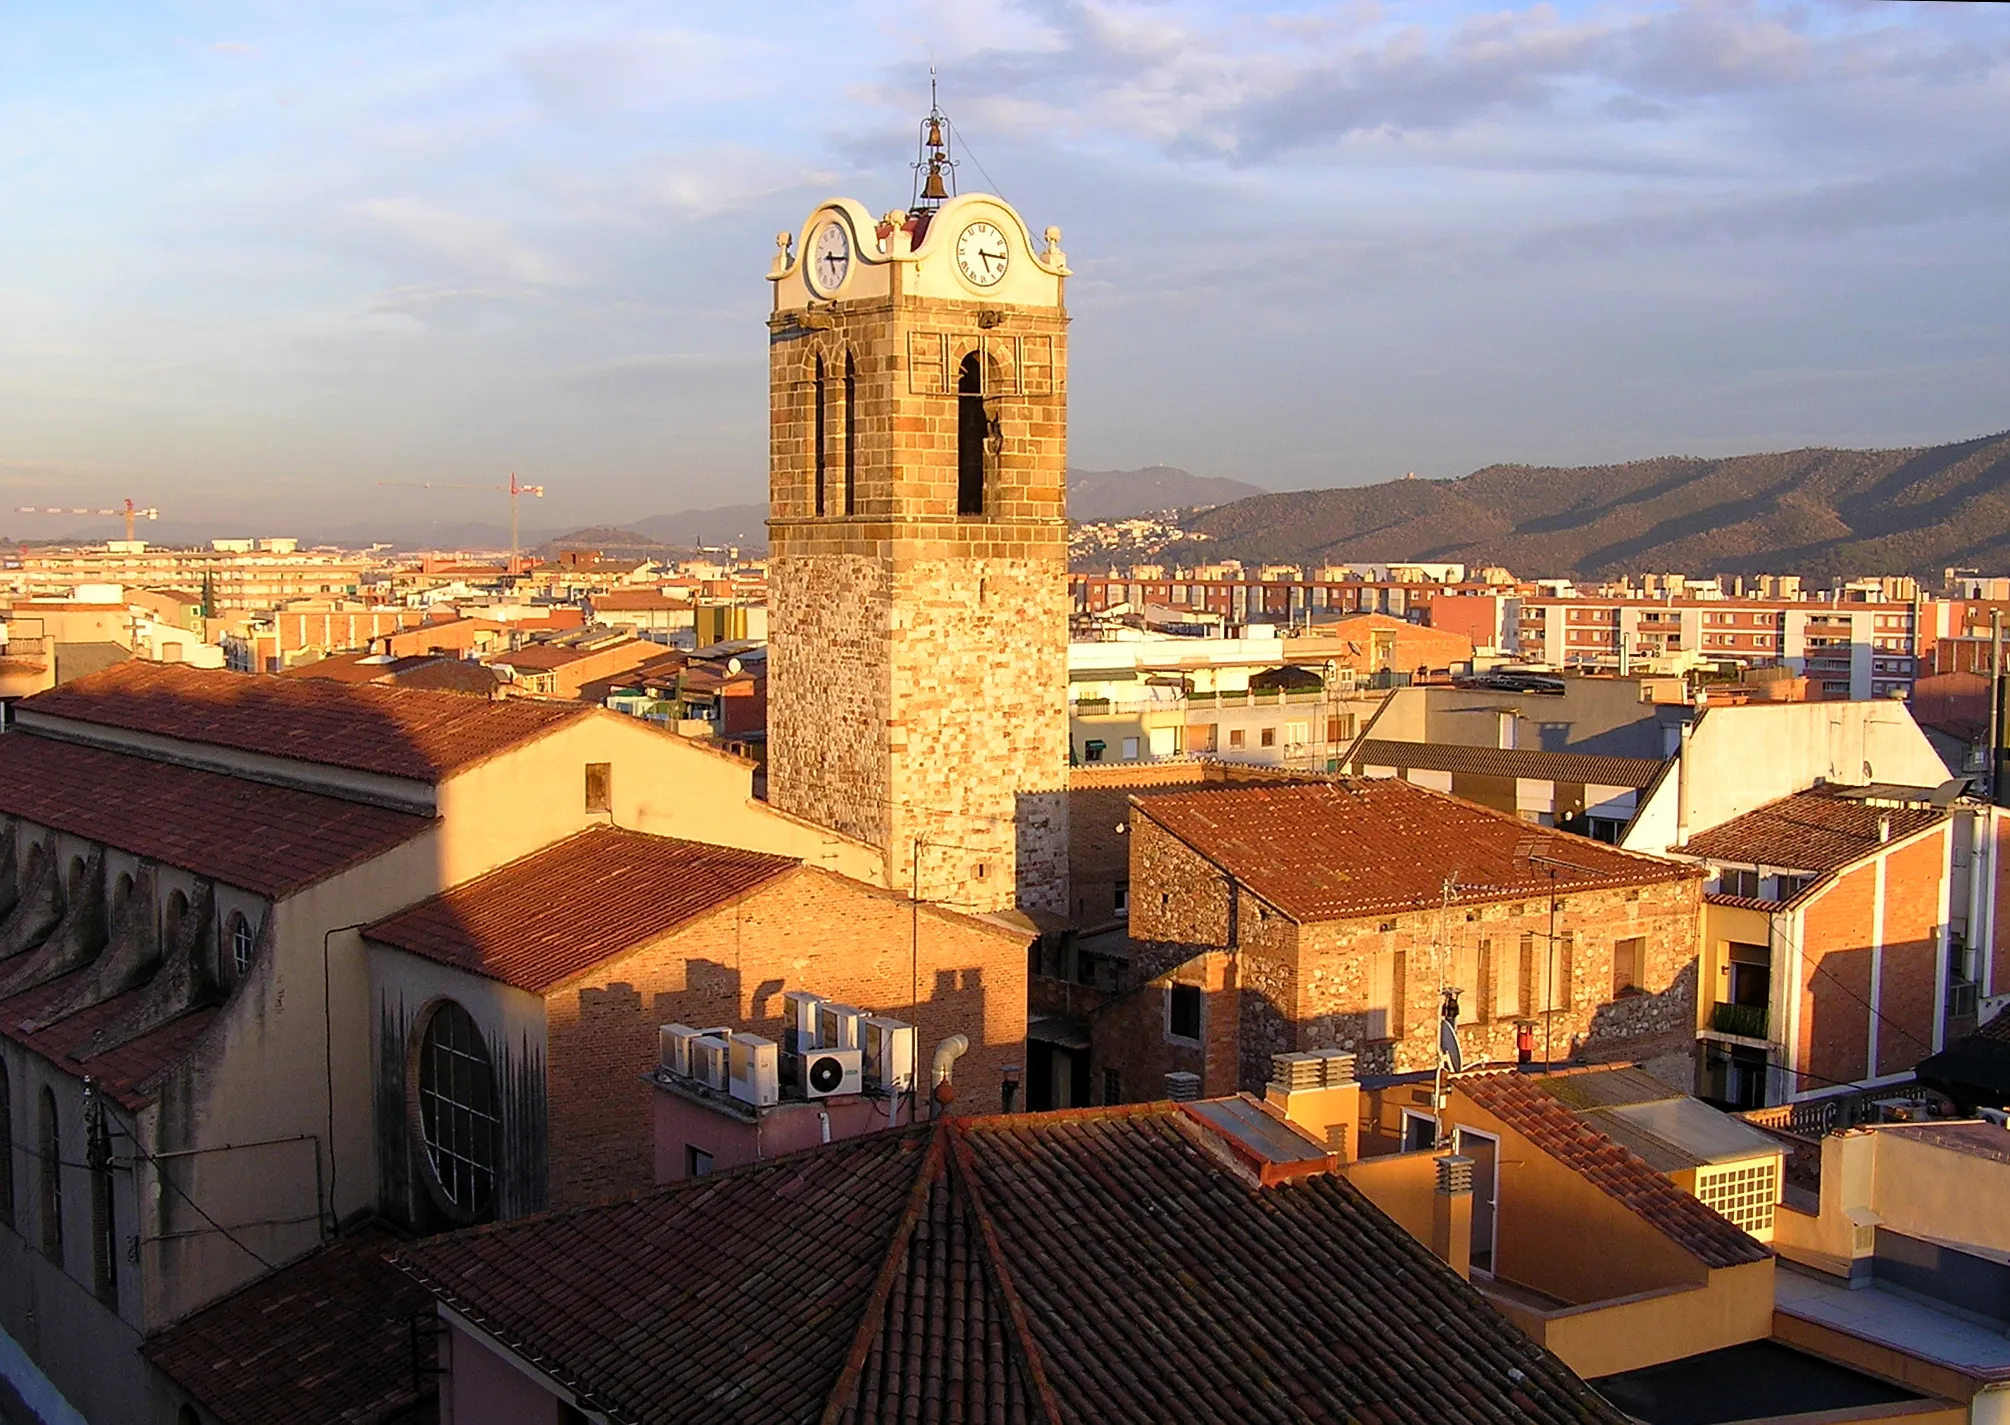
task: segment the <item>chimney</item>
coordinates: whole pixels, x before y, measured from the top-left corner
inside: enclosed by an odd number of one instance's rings
[[[1265,1100],[1285,1117],[1328,1145],[1343,1163],[1355,1161],[1360,1113],[1360,1087],[1355,1075],[1355,1056],[1342,1050],[1322,1050],[1274,1055],[1272,1077],[1265,1090]]]
[[[1436,1187],[1432,1202],[1431,1249],[1463,1278],[1470,1279],[1472,1204],[1474,1159],[1460,1155],[1447,1155],[1436,1159]]]
[[[1191,1102],[1201,1099],[1202,1081],[1198,1074],[1184,1071],[1168,1072],[1164,1077],[1167,1097],[1176,1102]]]
[[[1880,844],[1890,842],[1892,828],[1890,815],[1881,815],[1878,821],[1878,839]]]

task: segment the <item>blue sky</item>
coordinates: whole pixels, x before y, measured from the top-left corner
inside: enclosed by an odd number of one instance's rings
[[[775,234],[832,192],[881,210],[902,203],[931,60],[968,145],[964,187],[996,187],[1038,228],[1060,223],[1073,266],[1072,458],[1092,469],[1163,462],[1282,488],[1463,472],[1491,461],[1569,462],[1794,446],[1926,443],[2010,427],[2010,6],[1723,1],[1491,6],[1363,1],[1284,9],[1202,0],[825,5],[223,3],[145,6],[0,0],[0,504],[108,502],[128,493],[174,517],[292,523],[398,516],[499,518],[450,495],[381,491],[377,480],[541,480],[551,489],[538,523],[609,521],[761,498],[765,482],[764,272]]]

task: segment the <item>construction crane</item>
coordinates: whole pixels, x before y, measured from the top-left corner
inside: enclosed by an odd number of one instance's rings
[[[135,524],[138,519],[157,520],[160,516],[157,508],[138,508],[132,499],[126,498],[121,507],[107,508],[63,507],[16,507],[16,513],[51,515],[74,515],[124,517],[124,539],[128,542],[135,540]]]
[[[513,471],[507,484],[451,483],[379,481],[381,487],[500,492],[507,492],[510,498],[510,550],[508,572],[512,577],[521,572],[518,548],[519,540],[518,497],[525,495],[541,498],[545,492],[543,485],[520,484]]]

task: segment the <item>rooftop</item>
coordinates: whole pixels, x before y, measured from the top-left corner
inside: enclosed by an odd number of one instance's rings
[[[1438,1422],[1482,1412],[1490,1422],[1622,1422],[1616,1413],[1342,1178],[1329,1172],[1262,1189],[1228,1165],[1218,1141],[1186,1107],[1164,1103],[939,1122],[857,1138],[616,1203],[455,1234],[408,1250],[398,1260],[453,1310],[616,1421],[878,1419]]]
[[[597,826],[374,923],[365,933],[372,940],[540,994],[614,956],[643,945],[800,867],[796,859]]]
[[[1446,771],[1459,775],[1533,779],[1609,787],[1640,789],[1649,786],[1662,770],[1665,763],[1655,759],[1596,755],[1437,743],[1366,739],[1353,750],[1352,761],[1356,769],[1369,766]]]
[[[219,1012],[214,1005],[196,1006],[146,1033],[127,1037],[128,1016],[140,1009],[149,992],[144,985],[98,1001],[34,1030],[27,1029],[91,982],[97,968],[94,964],[0,1000],[0,1033],[78,1078],[89,1074],[114,1100],[134,1110],[151,1101],[156,1077],[182,1059]],[[33,951],[0,962],[0,973],[11,974],[31,959]]]
[[[1133,813],[1152,820],[1236,877],[1252,891],[1302,923],[1441,904],[1447,875],[1456,875],[1451,903],[1470,904],[1533,895],[1665,882],[1695,878],[1696,870],[1556,832],[1393,778],[1355,778],[1286,786],[1252,786],[1139,798]]]
[[[1538,1148],[1610,1195],[1711,1269],[1764,1259],[1771,1253],[1749,1235],[1673,1183],[1638,1154],[1622,1145],[1545,1089],[1541,1079],[1512,1072],[1485,1072],[1459,1076],[1454,1088]]]
[[[333,1244],[259,1278],[155,1334],[142,1348],[150,1361],[224,1425],[262,1425],[280,1419],[292,1425],[355,1425],[359,1422],[432,1421],[433,1375],[416,1371],[410,1322],[434,1315],[433,1297],[384,1259],[402,1240],[381,1224],[367,1224]]]
[[[1803,1417],[1837,1420],[1855,1419],[1863,1408],[1922,1400],[1918,1393],[1768,1340],[1757,1340],[1599,1379],[1594,1383],[1601,1393],[1646,1425],[1727,1425],[1731,1422]],[[1875,1418],[1890,1418],[1880,1411]]]
[[[1699,859],[1750,865],[1763,865],[1816,873],[1834,872],[1877,850],[1884,840],[1882,830],[1888,821],[1890,840],[1899,840],[1946,820],[1949,811],[1939,806],[1884,807],[1824,789],[1797,793],[1743,814],[1691,838],[1676,851]]]
[[[347,684],[310,678],[268,677],[133,660],[33,696],[16,705],[19,716],[36,715],[388,776],[433,782],[541,736],[592,711],[580,705],[519,699],[493,702],[448,692]]]
[[[18,731],[0,736],[0,812],[109,845],[259,894],[282,898],[407,841],[434,825],[430,818]]]

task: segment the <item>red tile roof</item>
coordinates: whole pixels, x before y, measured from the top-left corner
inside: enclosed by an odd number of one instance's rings
[[[287,895],[402,844],[435,825],[429,818],[16,731],[0,736],[0,811],[157,860],[243,889],[275,897]]]
[[[1541,827],[1393,778],[1356,778],[1302,785],[1245,787],[1153,796],[1136,800],[1133,814],[1155,822],[1230,873],[1256,894],[1301,922],[1339,919],[1379,912],[1439,905],[1447,876],[1457,877],[1452,902],[1465,905],[1549,892],[1552,882],[1563,892],[1695,878],[1698,871]]]
[[[801,866],[796,859],[604,827],[589,830],[381,920],[365,932],[370,939],[541,994],[611,957],[643,945]]]
[[[591,711],[581,705],[515,700],[492,702],[444,692],[347,684],[311,678],[267,677],[132,660],[21,701],[18,712],[44,715],[302,761],[431,782],[541,736]]]
[[[1613,1425],[1625,1420],[1342,1178],[1328,1174],[1257,1189],[1224,1165],[1204,1128],[1175,1105],[1162,1104],[975,1119],[883,1132],[679,1185],[633,1200],[456,1234],[408,1249],[398,1260],[456,1311],[614,1421],[890,1420],[1252,1422],[1579,1422]]]
[[[1615,1199],[1711,1269],[1765,1259],[1771,1251],[1579,1116],[1572,1108],[1545,1090],[1539,1078],[1512,1072],[1494,1072],[1459,1076],[1452,1087],[1535,1146]]]
[[[1353,763],[1356,770],[1369,766],[1447,771],[1454,774],[1531,779],[1637,789],[1648,787],[1660,773],[1665,763],[1658,759],[1592,755],[1559,752],[1378,739],[1366,739],[1354,750]]]
[[[145,995],[146,986],[101,1001],[31,1033],[21,1027],[36,1020],[90,977],[94,967],[86,967],[0,1001],[0,1033],[79,1078],[88,1074],[119,1102],[135,1110],[152,1100],[152,1080],[181,1059],[217,1015],[214,1006],[199,1007],[142,1036],[106,1050],[98,1046]]]
[[[404,1240],[373,1222],[289,1265],[265,1275],[154,1335],[142,1349],[154,1365],[225,1425],[361,1425],[365,1422],[433,1420],[436,1390],[431,1365],[431,1328],[436,1309],[433,1297],[384,1259]],[[414,1362],[411,1322],[420,1321],[426,1359]]]
[[[1811,790],[1785,797],[1690,838],[1678,851],[1696,858],[1820,873],[1837,870],[1875,851],[1881,843],[1880,826],[1888,819],[1891,839],[1896,840],[1926,829],[1950,816],[1946,808],[1881,806]]]

